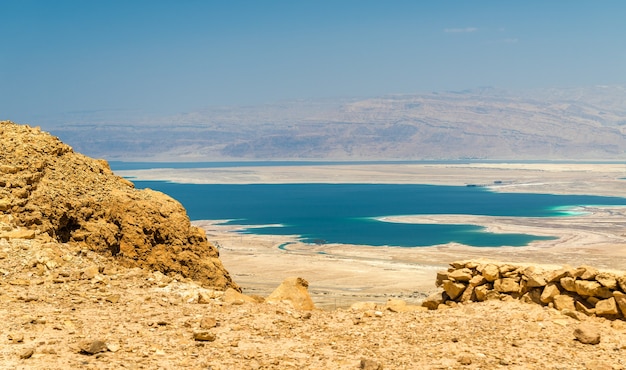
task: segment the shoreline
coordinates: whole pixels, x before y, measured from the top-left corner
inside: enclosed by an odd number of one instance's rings
[[[429,215],[388,217],[395,222],[463,223],[480,225],[492,232],[531,233],[535,235],[556,236],[551,240],[539,240],[522,247],[473,247],[455,243],[422,247],[400,247],[339,244],[312,244],[299,241],[297,236],[241,234],[236,232],[246,226],[219,225],[220,221],[193,221],[194,225],[201,227],[206,231],[208,240],[219,246],[220,257],[227,269],[247,294],[266,296],[287,277],[297,275],[309,281],[311,295],[317,306],[330,308],[346,306],[359,301],[371,301],[383,303],[389,298],[401,298],[410,303],[419,303],[423,298],[436,291],[434,283],[437,271],[448,267],[448,263],[459,260],[484,259],[515,263],[539,263],[545,265],[561,266],[567,264],[575,266],[590,264],[606,270],[620,270],[626,263],[626,207],[587,207],[587,213],[583,215],[549,218],[536,218],[459,215]]]
[[[583,214],[572,214],[565,217],[541,218],[500,217],[462,215],[421,215],[388,217],[395,222],[476,224],[491,232],[517,233],[552,236],[557,239],[535,241],[524,247],[470,247],[455,243],[425,247],[376,247],[360,245],[332,244],[317,245],[301,243],[296,236],[239,234],[237,225],[218,225],[219,221],[193,221],[205,230],[209,241],[219,246],[220,258],[235,281],[249,294],[266,296],[288,276],[299,276],[309,281],[309,290],[316,305],[322,308],[344,307],[358,301],[384,302],[391,297],[417,303],[437,289],[435,285],[436,271],[447,268],[450,262],[471,259],[489,259],[503,262],[577,266],[586,264],[609,270],[619,270],[626,266],[626,207],[585,206]],[[387,183],[448,185],[467,186],[471,184],[483,186],[492,191],[532,193],[593,195],[626,197],[626,166],[622,164],[471,163],[466,165],[455,164],[357,165],[236,167],[169,170],[165,169],[118,171],[118,175],[131,176],[136,180],[163,180],[177,182],[222,184],[280,183]]]

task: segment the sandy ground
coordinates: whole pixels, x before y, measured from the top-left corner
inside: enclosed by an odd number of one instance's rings
[[[198,221],[194,223],[206,229],[208,239],[219,246],[222,261],[247,294],[266,295],[287,276],[299,276],[309,280],[311,296],[319,307],[342,307],[357,301],[368,300],[382,302],[393,296],[416,302],[435,290],[435,273],[452,261],[474,258],[483,258],[504,261],[576,266],[586,264],[600,268],[621,270],[626,264],[626,208],[589,206],[577,210],[581,214],[564,218],[523,218],[462,215],[429,215],[394,217],[384,220],[391,222],[473,224],[483,226],[494,232],[526,233],[553,236],[558,239],[537,242],[525,247],[478,248],[455,244],[416,248],[380,247],[329,244],[312,245],[299,242],[296,237],[238,234],[236,226],[225,226],[216,221]],[[460,165],[409,164],[403,165],[347,165],[292,167],[242,167],[207,169],[117,171],[119,175],[141,180],[165,180],[194,183],[399,183],[487,186],[494,191],[626,196],[626,164],[525,164],[487,163]]]

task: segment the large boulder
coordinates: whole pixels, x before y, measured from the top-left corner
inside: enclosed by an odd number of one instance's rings
[[[0,214],[11,214],[17,225],[32,231],[40,238],[51,238],[63,243],[80,243],[84,248],[115,257],[124,265],[144,267],[160,271],[166,274],[177,274],[199,281],[204,285],[224,289],[230,287],[239,289],[221,263],[217,248],[209,243],[203,231],[191,225],[185,210],[180,203],[165,194],[147,189],[137,191],[131,182],[115,175],[104,160],[96,160],[74,152],[72,148],[40,129],[5,121],[0,121],[0,195],[1,203]]]
[[[286,279],[267,297],[266,302],[271,303],[276,303],[283,302],[290,303],[295,309],[302,310],[313,310],[315,307],[313,302],[308,292],[308,282],[304,279],[297,277],[291,277]]]

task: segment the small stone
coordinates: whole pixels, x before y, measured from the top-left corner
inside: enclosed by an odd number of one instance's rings
[[[218,325],[216,319],[215,319],[211,317],[203,317],[200,322],[200,328],[205,329],[210,329],[215,327]]]
[[[29,280],[21,279],[17,278],[19,279],[14,279],[9,282],[9,284],[17,286],[28,286],[30,285],[30,281]]]
[[[94,265],[87,268],[82,272],[83,278],[88,279],[93,279],[99,272],[99,267]]]
[[[120,294],[113,294],[108,296],[104,299],[108,302],[113,303],[118,303],[120,299]]]
[[[425,307],[430,310],[436,310],[440,304],[441,304],[445,301],[444,300],[442,292],[436,292],[438,293],[434,293],[429,296],[422,302],[422,306]]]
[[[472,359],[470,356],[464,355],[465,356],[460,356],[456,361],[462,365],[471,365],[472,363]]]
[[[12,333],[8,334],[8,340],[12,343],[22,343],[24,340],[24,334],[22,333]]]
[[[569,309],[564,309],[560,312],[565,316],[567,316],[572,318],[578,321],[582,321],[584,318],[583,314],[574,310],[575,311],[573,311]]]
[[[375,310],[377,305],[376,302],[356,302],[350,306],[350,309],[354,311],[360,311]]]
[[[87,340],[79,343],[79,353],[87,355],[93,355],[102,352],[107,351],[107,346],[105,342],[100,340],[96,340],[92,341]]]
[[[193,333],[193,337],[195,341],[207,341],[211,342],[216,340],[216,334],[209,331],[196,331]]]
[[[383,370],[383,366],[379,362],[372,360],[368,359],[364,359],[362,358],[359,365],[359,369],[366,370]]]
[[[573,334],[578,341],[584,344],[590,344],[595,345],[600,343],[601,336],[597,328],[589,324],[584,323],[581,324],[575,329]]]
[[[20,359],[28,359],[32,357],[35,351],[34,348],[28,348],[21,351],[19,355]]]
[[[121,346],[117,343],[107,343],[106,346],[109,352],[115,352],[119,351],[120,347]]]

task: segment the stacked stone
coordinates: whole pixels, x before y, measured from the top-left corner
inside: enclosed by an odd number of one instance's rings
[[[538,266],[526,265],[504,264],[493,262],[473,261],[453,262],[448,270],[437,272],[436,286],[444,290],[431,296],[423,302],[423,306],[433,310],[460,302],[478,302],[495,299],[518,299],[528,302],[553,307],[559,310],[574,313],[579,312],[591,316],[600,316],[610,319],[626,319],[626,274],[617,275],[609,272],[602,272],[590,266],[573,267],[567,266],[554,270],[545,270]]]

